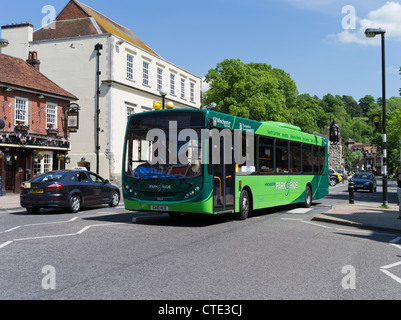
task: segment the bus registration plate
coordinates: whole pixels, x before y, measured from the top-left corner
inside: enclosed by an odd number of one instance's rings
[[[151,210],[160,211],[168,211],[168,206],[158,205],[152,205],[151,208]]]

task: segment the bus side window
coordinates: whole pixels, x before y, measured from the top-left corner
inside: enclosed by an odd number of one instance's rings
[[[297,142],[290,142],[290,172],[293,173],[297,173],[301,172],[301,144]]]
[[[312,173],[312,151],[312,147],[311,145],[303,144],[302,147],[302,154],[303,172],[306,173]]]
[[[319,174],[322,174],[323,172],[324,167],[325,163],[325,148],[323,147],[319,147],[319,155],[320,167]]]
[[[319,151],[318,153],[319,147],[317,146],[313,146],[313,172],[316,174],[320,173],[319,172],[319,162],[320,164],[319,157]]]
[[[259,137],[258,156],[259,173],[264,174],[273,173],[274,171],[274,153],[273,155],[274,149],[273,144],[274,142],[272,138]]]
[[[276,156],[276,172],[279,173],[288,173],[289,171],[289,167],[288,146],[288,141],[276,140],[275,154]]]

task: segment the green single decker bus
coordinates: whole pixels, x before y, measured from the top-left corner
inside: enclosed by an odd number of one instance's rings
[[[326,138],[301,132],[300,127],[278,122],[259,122],[204,109],[199,110],[185,109],[168,109],[152,111],[131,115],[128,121],[124,146],[122,181],[124,203],[127,210],[165,212],[173,216],[183,213],[215,214],[234,213],[241,219],[246,219],[253,210],[295,203],[300,203],[310,208],[312,201],[328,196],[328,142]]]

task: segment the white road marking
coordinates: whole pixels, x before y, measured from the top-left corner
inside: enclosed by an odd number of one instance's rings
[[[400,239],[401,241],[401,237],[396,237],[398,238],[395,238],[388,242],[391,243],[395,243],[399,241]]]
[[[387,270],[380,269],[380,271],[381,271],[392,278],[394,280],[401,284],[401,279],[393,274]]]
[[[0,245],[0,249],[3,248],[9,244],[10,244],[14,241],[8,241]]]
[[[401,265],[401,261],[388,265],[380,267],[380,269],[389,269],[396,266]]]
[[[63,221],[49,222],[44,223],[28,224],[24,225],[24,227],[29,226],[38,226],[43,225],[58,224],[72,222],[79,218],[77,217],[75,217],[67,221]]]
[[[15,239],[12,241],[20,241],[33,240],[49,238],[63,237],[70,236],[74,236],[77,234],[75,233],[71,234],[63,234],[57,235],[41,236],[36,237],[24,238]]]
[[[389,244],[399,249],[401,249],[401,245],[392,243]]]
[[[300,213],[304,214],[314,209],[312,208],[298,208],[288,211],[288,213]]]
[[[17,229],[21,227],[22,226],[17,226],[15,227],[4,231],[5,233],[10,232]]]
[[[77,234],[81,234],[90,228],[92,226],[87,226],[85,227],[76,233]]]
[[[369,235],[373,233],[371,231],[355,230],[350,229],[338,228],[334,228],[335,230],[340,231],[344,231],[352,233],[359,233]]]
[[[309,224],[320,227],[327,229],[331,229],[333,228],[322,225],[314,223],[307,221],[300,221],[303,223]]]
[[[378,269],[390,277],[394,280],[401,284],[401,278],[398,277],[393,274],[390,271],[386,270],[400,265],[401,265],[401,261],[394,263],[389,265],[383,266]],[[389,244],[398,248],[401,249],[401,245],[395,243],[401,240],[401,237],[397,237],[389,241]]]
[[[80,235],[90,228],[93,227],[98,227],[114,225],[120,225],[125,223],[108,223],[106,224],[98,224],[87,226],[75,233],[64,234],[54,235],[41,236],[35,237],[21,238],[15,239],[12,241],[8,241],[0,245],[0,249],[15,241],[24,241],[31,240],[46,239],[51,238],[64,237],[75,236]]]

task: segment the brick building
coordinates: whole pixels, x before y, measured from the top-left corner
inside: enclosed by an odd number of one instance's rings
[[[0,129],[0,173],[2,188],[8,192],[19,193],[21,183],[37,174],[54,169],[60,169],[64,168],[68,152],[70,148],[70,139],[66,121],[66,112],[72,101],[77,101],[77,97],[63,89],[39,72],[40,63],[36,52],[29,52],[28,61],[0,53],[0,119],[4,127]]]

